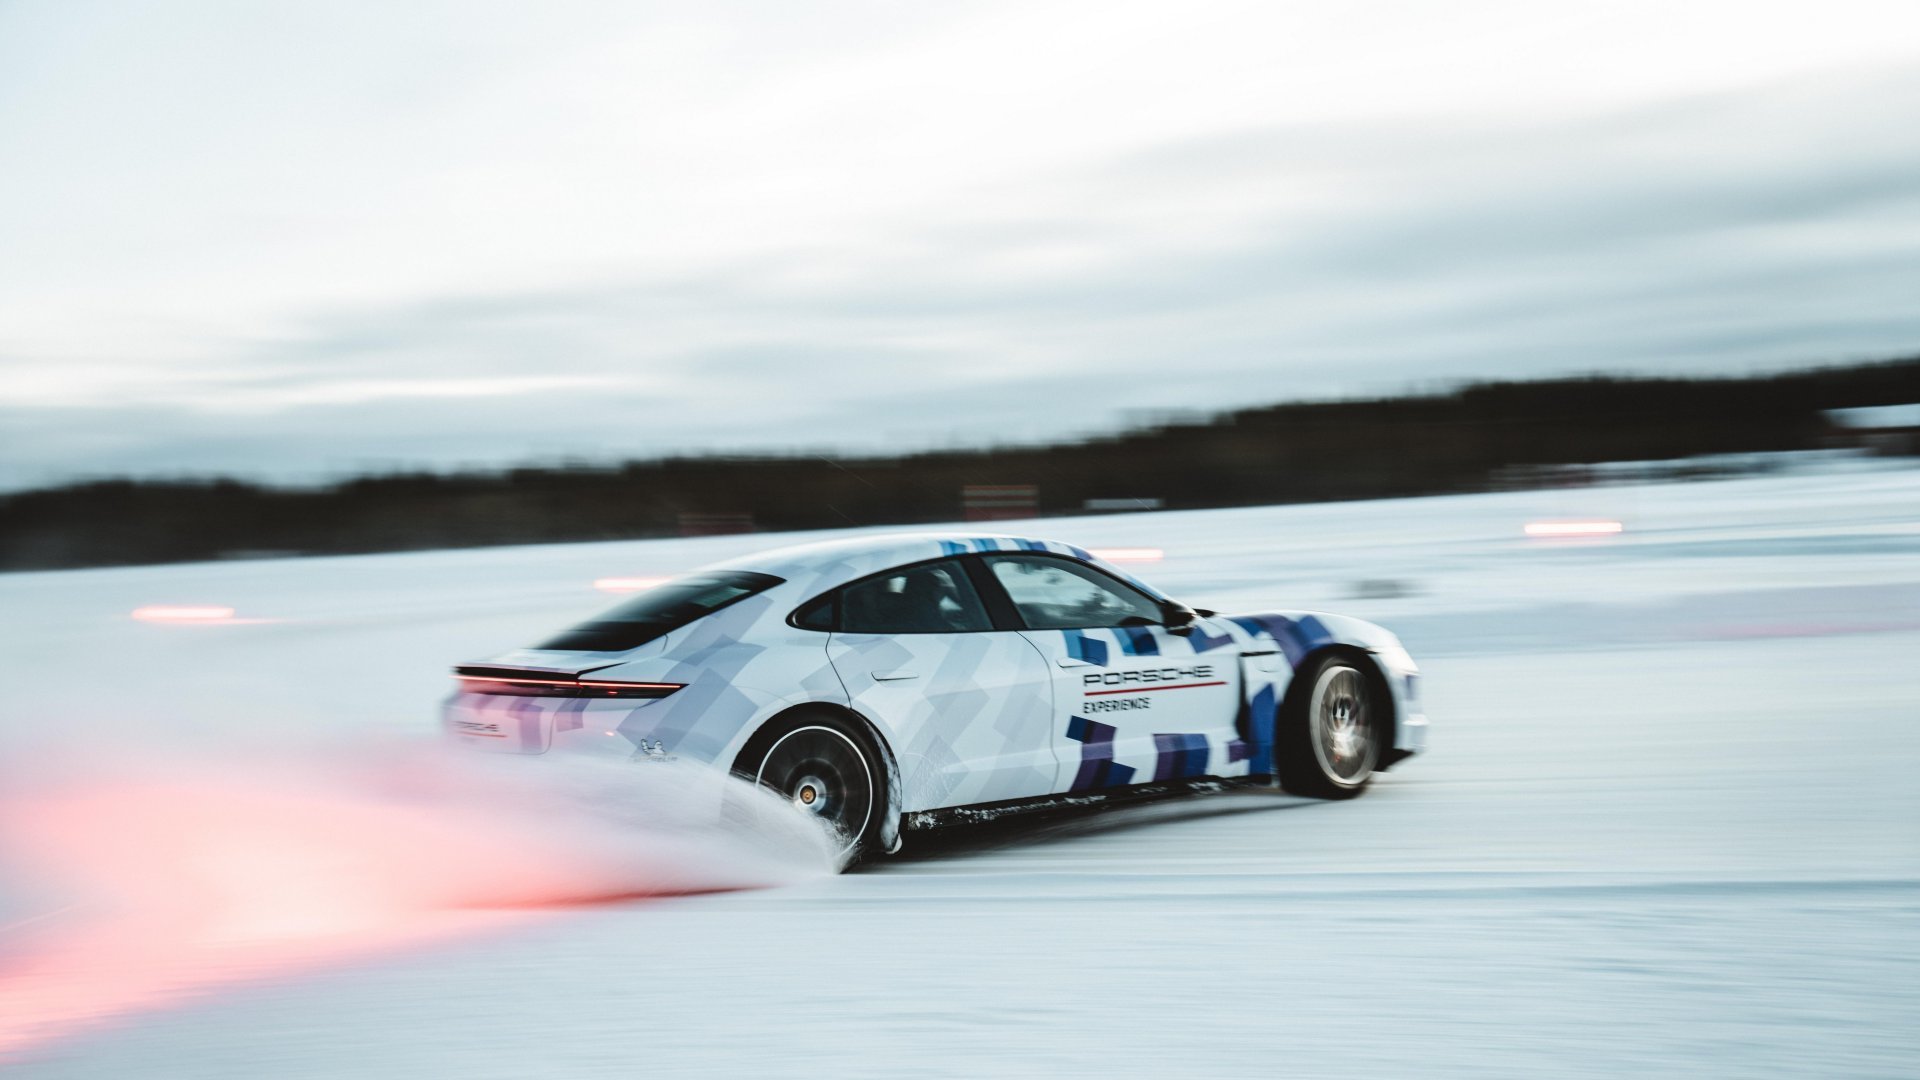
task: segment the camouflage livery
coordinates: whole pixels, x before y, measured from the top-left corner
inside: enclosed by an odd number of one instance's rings
[[[486,664],[567,676],[590,670],[594,679],[681,684],[684,688],[656,700],[533,697],[457,692],[444,704],[443,722],[452,736],[482,749],[513,754],[576,753],[732,767],[753,732],[794,709],[826,707],[865,722],[884,752],[889,805],[881,826],[884,842],[894,844],[903,818],[915,812],[1086,792],[1170,779],[1261,776],[1274,772],[1273,725],[1295,671],[1322,650],[1337,647],[1370,658],[1391,694],[1392,736],[1382,766],[1423,748],[1427,724],[1416,695],[1417,671],[1393,635],[1373,624],[1334,615],[1291,612],[1198,616],[1188,626],[1129,626],[1058,630],[1006,629],[958,633],[854,634],[800,628],[790,616],[816,598],[876,573],[937,558],[999,552],[1044,552],[1086,563],[1164,602],[1161,592],[1072,545],[1008,536],[917,534],[852,539],[787,548],[707,566],[702,571],[747,570],[780,578],[780,583],[626,653],[518,650],[486,660]]]

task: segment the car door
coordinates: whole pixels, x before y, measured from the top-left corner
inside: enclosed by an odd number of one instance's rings
[[[1212,648],[1227,643],[1225,636],[1170,630],[1160,601],[1098,568],[1068,557],[1041,553],[981,554],[993,586],[1003,590],[1025,628],[1021,633],[1043,653],[1055,683],[1053,730],[1063,765],[1055,791],[1074,792],[1227,773],[1246,753],[1238,731],[1242,675],[1233,650]]]
[[[1055,789],[1059,769],[1052,729],[1053,674],[1038,650],[1018,630],[996,629],[971,579],[958,559],[949,558],[893,569],[845,586],[835,592],[828,655],[856,710],[889,731],[902,775],[904,810],[911,811],[1046,795]]]

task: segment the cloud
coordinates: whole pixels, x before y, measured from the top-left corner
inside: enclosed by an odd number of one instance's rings
[[[445,31],[454,55],[408,67],[399,58],[442,32],[408,23],[357,52],[365,72],[341,74],[288,55],[269,14],[152,30],[150,53],[225,67],[202,40],[261,42],[270,59],[235,61],[271,107],[240,102],[211,74],[171,80],[144,58],[155,100],[132,111],[165,130],[191,124],[195,154],[170,153],[96,92],[66,118],[98,134],[102,166],[82,170],[75,141],[31,128],[32,108],[0,120],[0,146],[37,149],[0,218],[0,244],[29,254],[0,272],[1,486],[112,472],[224,471],[305,480],[377,464],[464,465],[733,448],[902,448],[1101,431],[1138,412],[1383,391],[1446,379],[1602,370],[1726,370],[1912,352],[1920,337],[1920,179],[1920,73],[1900,60],[1899,7],[1866,6],[1813,23],[1760,12],[1729,22],[1616,4],[1546,14],[1466,4],[1436,26],[1413,5],[1384,3],[1319,15],[1206,6],[1174,24],[1154,5],[1038,12],[1016,5],[881,15],[856,6],[703,20],[587,5]],[[0,105],[30,89],[104,87],[43,65],[0,78]],[[348,7],[299,28],[343,47],[374,13]],[[133,50],[132,30],[100,31],[107,59]]]

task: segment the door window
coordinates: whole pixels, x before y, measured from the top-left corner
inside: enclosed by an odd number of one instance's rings
[[[1160,604],[1142,592],[1094,568],[1068,559],[1025,555],[986,556],[987,562],[1029,629],[1063,629],[1153,625],[1164,622]]]
[[[958,561],[946,560],[888,571],[848,586],[840,592],[837,630],[848,633],[900,634],[973,632],[993,629],[987,611]]]

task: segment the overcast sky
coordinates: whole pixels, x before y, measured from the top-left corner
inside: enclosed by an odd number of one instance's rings
[[[1319,3],[520,3],[0,0],[0,488],[111,474],[225,473],[301,481],[356,470],[765,447],[906,448],[1099,431],[1152,413],[1576,371],[1739,370],[1920,352],[1920,4],[1899,2],[1324,0]]]

